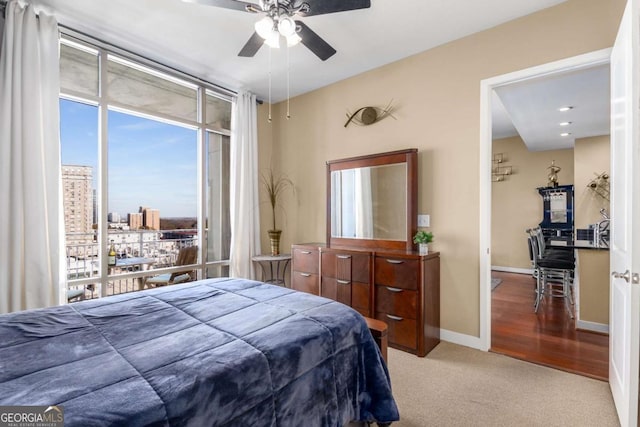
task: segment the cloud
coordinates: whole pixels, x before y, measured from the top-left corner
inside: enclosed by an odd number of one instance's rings
[[[157,129],[163,126],[163,124],[155,121],[149,120],[142,120],[132,123],[117,125],[116,124],[115,129],[119,130],[132,131],[141,131],[152,130]]]

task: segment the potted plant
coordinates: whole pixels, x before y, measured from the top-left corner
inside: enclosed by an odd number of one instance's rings
[[[419,252],[422,256],[428,254],[428,243],[433,242],[433,233],[422,230],[420,230],[413,236],[413,242],[419,245]]]
[[[275,175],[272,169],[269,169],[266,173],[262,174],[261,179],[263,185],[267,193],[272,212],[272,228],[267,231],[270,239],[271,255],[279,255],[280,253],[279,247],[282,230],[278,229],[276,225],[276,207],[278,206],[282,193],[288,189],[295,190],[293,182],[283,174]]]

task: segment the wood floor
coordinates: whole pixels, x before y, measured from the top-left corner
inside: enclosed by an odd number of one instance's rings
[[[533,310],[535,280],[529,275],[498,272],[493,271],[492,277],[504,280],[492,293],[492,351],[513,357],[606,381],[608,380],[608,335],[575,330],[575,321],[567,314],[562,298],[548,298],[543,301],[537,315]]]

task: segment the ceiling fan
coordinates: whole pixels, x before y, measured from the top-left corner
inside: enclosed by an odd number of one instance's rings
[[[370,0],[259,0],[259,4],[233,0],[182,0],[188,2],[260,14],[265,14],[255,25],[255,31],[241,50],[238,55],[244,57],[253,57],[264,43],[272,47],[279,47],[281,35],[286,39],[288,47],[301,42],[323,61],[334,55],[337,51],[304,23],[294,18],[333,13],[366,8],[370,8]]]

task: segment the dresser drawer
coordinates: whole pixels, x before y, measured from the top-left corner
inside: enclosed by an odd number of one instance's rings
[[[384,285],[398,288],[418,290],[419,272],[420,268],[418,260],[399,257],[377,257],[375,259],[375,283],[378,285]]]
[[[352,307],[357,308],[359,312],[365,311],[367,317],[371,317],[370,308],[370,287],[367,283],[357,282],[352,282],[352,289],[351,297]]]
[[[335,300],[351,307],[351,282],[329,277],[322,276],[321,281],[321,296]]]
[[[417,324],[415,320],[403,318],[385,313],[376,311],[375,318],[388,324],[388,338],[389,344],[395,344],[409,349],[416,350],[417,348]]]
[[[319,295],[319,275],[305,272],[295,271],[295,269],[292,273],[292,288],[299,291],[310,293],[315,295]]]
[[[370,270],[370,256],[367,254],[329,250],[322,250],[320,255],[321,259],[321,267],[322,275],[328,277],[332,277],[344,280],[352,280],[362,282],[369,282]]]
[[[376,286],[376,294],[375,311],[390,314],[404,318],[415,319],[417,318],[417,304],[418,298],[417,291],[408,290],[389,286]]]
[[[317,249],[297,248],[293,248],[292,253],[292,270],[309,273],[317,275],[319,272],[319,253]]]
[[[369,254],[354,254],[352,257],[352,280],[355,282],[369,283],[370,279],[370,269],[371,271],[370,262],[370,258]]]

